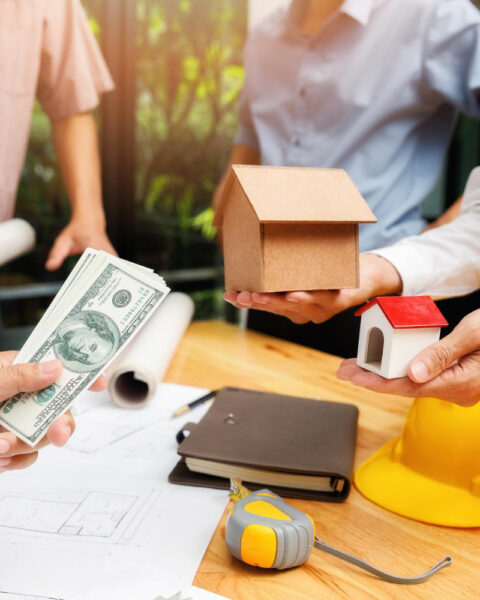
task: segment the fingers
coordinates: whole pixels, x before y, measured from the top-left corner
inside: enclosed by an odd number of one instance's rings
[[[0,352],[0,368],[3,367],[9,366],[14,360],[18,353],[17,351],[7,351],[3,352]]]
[[[48,361],[50,362],[40,363],[17,364],[4,367],[0,369],[0,402],[14,396],[20,392],[32,392],[43,389],[56,381],[62,372],[62,363],[58,360]]]
[[[249,308],[274,314],[285,317],[297,324],[304,324],[310,321],[310,318],[299,312],[293,310],[294,306],[285,301],[281,298],[282,294],[261,294],[246,292],[225,292],[224,299],[238,308]]]
[[[237,304],[242,306],[243,307],[250,307],[253,303],[252,294],[249,292],[241,292],[237,294],[236,302]]]
[[[12,432],[5,432],[0,434],[0,461],[22,455],[29,454],[35,451],[35,452],[49,444],[48,439],[44,438],[36,445],[35,450],[15,436]]]
[[[335,297],[338,296],[338,291],[333,291],[327,290],[325,291],[300,291],[290,292],[286,293],[286,299],[290,302],[301,304],[317,304],[319,305],[328,304],[334,301]]]
[[[275,293],[226,292],[224,296],[225,300],[231,303],[238,308],[249,308],[259,310],[286,317],[296,324],[304,324],[311,321],[318,323],[325,321],[323,312],[321,308],[314,305],[299,305],[286,299],[285,294]]]
[[[35,446],[34,450],[28,445],[15,436],[13,433],[7,431],[0,434],[0,461],[4,459],[35,452],[43,448],[51,443],[57,446],[62,446],[66,443],[73,433],[75,429],[75,423],[72,415],[69,410],[66,414],[58,418],[49,428],[45,437]]]
[[[117,252],[111,243],[107,235],[105,233],[104,238],[105,238],[103,243],[102,244],[103,247],[97,249],[102,249],[107,252],[115,256],[119,256]]]
[[[474,352],[461,358],[455,363],[437,376],[423,384],[413,384],[417,392],[421,392],[421,396],[430,396],[450,401],[465,407],[475,405],[480,399],[480,352]]]
[[[70,254],[73,243],[73,241],[69,235],[64,233],[61,233],[56,239],[53,246],[50,251],[48,258],[45,264],[45,268],[50,271],[56,270],[61,266],[65,259]]]
[[[349,308],[361,304],[374,295],[390,293],[396,293],[402,289],[401,278],[393,265],[383,258],[374,255],[362,254],[360,258],[360,287],[338,290],[297,291],[284,293],[226,292],[224,299],[239,308],[246,307],[269,312],[285,316],[298,323],[312,322],[318,324],[322,323],[337,314]]]
[[[93,392],[100,392],[107,388],[107,381],[105,377],[101,376],[90,386],[89,390]]]
[[[115,256],[119,256],[104,231],[89,231],[88,234],[82,233],[82,235],[76,235],[75,238],[76,246],[75,250],[82,253],[87,247],[91,247],[100,250],[104,251]]]
[[[476,311],[463,319],[451,333],[444,338],[428,347],[415,357],[409,366],[408,375],[413,382],[420,383],[424,383],[436,377],[460,358],[480,348],[480,311]]]
[[[32,451],[28,454],[16,456],[10,459],[0,459],[0,471],[8,471],[25,469],[35,463],[38,457],[38,451]]]
[[[12,470],[25,469],[34,463],[37,459],[39,450],[51,443],[57,446],[63,446],[71,436],[75,428],[74,420],[70,412],[67,413],[55,421],[49,428],[45,437],[33,449],[10,432],[7,431],[0,433],[0,470],[8,471]]]
[[[343,361],[337,371],[336,375],[338,379],[345,380],[349,380],[357,372],[359,368],[357,365],[356,358],[350,358],[352,359],[347,359]]]
[[[365,388],[372,391],[383,393],[413,397],[420,395],[428,395],[420,392],[421,386],[410,381],[407,377],[395,379],[387,379],[366,370],[356,365],[356,359],[349,359],[346,361],[342,362],[337,372],[337,377],[342,380],[349,381],[354,385]]]
[[[342,362],[337,372],[337,377],[342,380],[349,381],[353,384],[375,392],[416,398],[421,397],[433,397],[452,402],[465,407],[472,406],[480,401],[480,381],[478,375],[480,371],[480,353],[472,353],[452,366],[430,381],[422,384],[415,383],[407,377],[392,379],[385,379],[356,365],[356,359],[352,359]]]
[[[46,269],[51,271],[59,268],[63,262],[69,255],[82,253],[88,246],[99,250],[103,250],[111,254],[116,256],[117,254],[106,233],[101,229],[88,222],[77,222],[71,221],[67,227],[62,231],[56,239],[45,265]]]
[[[228,292],[224,295],[225,300],[240,308],[246,307],[284,316],[296,323],[303,323],[312,322],[319,325],[338,313],[358,303],[358,290],[345,289],[345,290],[309,291],[300,291],[284,293]]]
[[[237,302],[238,293],[233,291],[226,291],[223,296],[226,301],[230,303],[235,305]]]
[[[69,411],[52,423],[47,432],[46,438],[52,444],[59,447],[63,446],[69,440],[75,429],[75,423],[72,415]]]

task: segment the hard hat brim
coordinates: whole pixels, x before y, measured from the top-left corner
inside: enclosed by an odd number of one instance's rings
[[[399,438],[397,438],[382,447],[360,466],[354,476],[354,484],[363,496],[380,506],[390,511],[415,520],[438,525],[456,527],[480,527],[480,497],[476,496],[466,489],[449,485],[421,474],[393,459],[393,449]]]

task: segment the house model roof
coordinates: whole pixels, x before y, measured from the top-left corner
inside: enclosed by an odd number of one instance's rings
[[[291,222],[318,223],[359,223],[376,222],[376,218],[350,178],[344,170],[334,169],[233,165],[222,195],[213,223],[216,227],[222,224],[223,211],[236,178],[261,223]]]
[[[370,308],[377,303],[392,327],[396,329],[438,327],[446,327],[448,323],[430,296],[385,296],[383,297],[378,297],[369,302],[355,312],[355,316],[360,316]]]

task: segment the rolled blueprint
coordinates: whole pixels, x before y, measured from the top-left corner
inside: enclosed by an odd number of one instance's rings
[[[36,236],[35,231],[31,225],[22,219],[11,219],[0,223],[0,266],[4,265],[13,260],[29,252],[34,248],[36,241]]]
[[[127,408],[137,408],[145,404],[155,392],[165,373],[178,345],[184,334],[192,318],[194,310],[194,303],[185,293],[172,292],[152,317],[146,326],[126,349],[109,368],[106,373],[110,395],[117,405]]]

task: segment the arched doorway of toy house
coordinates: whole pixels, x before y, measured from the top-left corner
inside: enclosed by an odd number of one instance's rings
[[[368,333],[367,337],[367,341],[365,349],[365,362],[379,370],[381,369],[384,346],[384,333],[377,327],[372,327]]]

